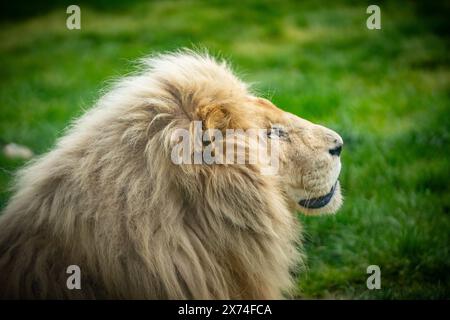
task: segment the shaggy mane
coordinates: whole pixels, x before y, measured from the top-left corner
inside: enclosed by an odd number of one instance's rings
[[[201,120],[207,128],[213,112],[215,123],[224,128],[247,126],[249,119],[239,119],[238,109],[249,94],[247,85],[238,79],[224,62],[218,62],[207,55],[185,51],[143,59],[143,70],[139,74],[124,78],[102,97],[94,107],[74,123],[51,151],[34,160],[18,173],[13,196],[0,218],[0,296],[8,298],[29,298],[210,299],[274,299],[288,295],[295,286],[292,276],[302,261],[298,248],[300,230],[294,214],[289,211],[277,177],[261,175],[255,166],[231,165],[175,165],[170,161],[172,131],[181,128],[189,129],[193,120]],[[68,265],[78,265],[81,270],[81,290],[67,290]],[[228,110],[217,114],[218,110]]]

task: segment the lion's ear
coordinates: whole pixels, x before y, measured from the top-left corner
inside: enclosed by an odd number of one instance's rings
[[[235,128],[239,127],[237,121],[237,117],[235,117],[230,109],[224,106],[212,105],[209,105],[198,108],[196,112],[197,117],[201,120],[205,129],[214,129],[223,130],[228,129]]]

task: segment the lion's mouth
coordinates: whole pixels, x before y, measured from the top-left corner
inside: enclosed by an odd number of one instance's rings
[[[320,197],[307,199],[299,201],[299,205],[300,205],[306,208],[315,209],[323,207],[329,203],[335,193],[337,182],[336,182],[331,189],[330,192],[325,195]]]

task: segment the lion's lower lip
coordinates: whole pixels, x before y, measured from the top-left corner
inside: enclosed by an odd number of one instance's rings
[[[329,193],[323,196],[317,198],[313,198],[305,200],[300,200],[299,203],[302,206],[306,208],[315,209],[323,207],[329,203],[333,196],[336,189],[337,182],[336,182],[331,189]]]

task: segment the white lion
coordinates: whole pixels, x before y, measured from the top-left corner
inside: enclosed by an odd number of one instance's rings
[[[223,62],[219,63],[207,55],[185,51],[146,59],[142,73],[121,80],[96,106],[75,122],[53,150],[36,159],[19,172],[15,192],[0,219],[0,296],[8,298],[34,298],[253,299],[275,299],[288,295],[294,287],[293,274],[301,263],[300,226],[295,216],[297,210],[308,214],[336,212],[342,202],[339,183],[341,139],[335,132],[278,109],[270,101],[254,96]],[[170,137],[174,130],[181,128],[190,129],[193,120],[201,121],[205,128],[229,129],[270,128],[274,123],[281,125],[267,138],[280,140],[280,168],[276,176],[261,175],[258,164],[242,165],[175,165],[170,159],[173,142]],[[68,290],[66,269],[71,264],[81,268],[81,289]]]

